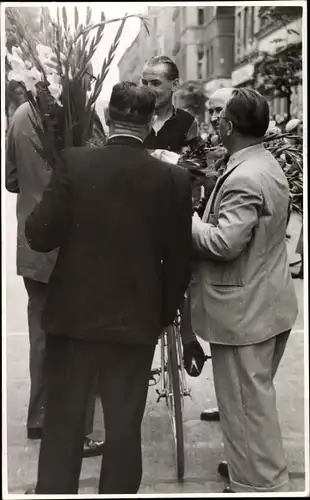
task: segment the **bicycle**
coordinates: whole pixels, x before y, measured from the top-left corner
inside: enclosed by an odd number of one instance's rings
[[[160,337],[160,368],[151,370],[150,377],[151,385],[155,385],[161,381],[161,388],[156,390],[158,395],[157,402],[164,398],[166,402],[172,428],[176,461],[176,468],[177,476],[180,481],[184,476],[184,442],[183,423],[184,397],[191,395],[187,384],[182,357],[182,344],[180,332],[180,314],[179,311],[172,325],[167,328]],[[158,381],[154,376],[159,376]]]

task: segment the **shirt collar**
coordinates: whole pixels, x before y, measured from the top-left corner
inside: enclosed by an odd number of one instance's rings
[[[250,151],[257,149],[261,149],[265,147],[261,144],[263,143],[259,143],[244,148],[234,153],[230,156],[227,164],[227,168],[233,164],[235,164],[240,158],[244,156],[244,154]]]
[[[143,143],[143,140],[140,138],[131,134],[122,134],[118,133],[120,134],[113,134],[109,136],[108,135],[108,140],[116,137],[130,137],[139,141],[142,143]]]
[[[161,128],[165,125],[165,123],[171,119],[172,118],[176,116],[176,110],[175,106],[172,105],[172,113],[169,117],[169,118],[166,119]],[[156,117],[157,119],[157,114]]]

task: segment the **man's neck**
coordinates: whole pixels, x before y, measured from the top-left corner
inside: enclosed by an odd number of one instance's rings
[[[262,141],[261,139],[253,138],[251,139],[246,141],[242,141],[234,145],[228,152],[230,155],[230,156],[246,148],[257,145],[262,143]]]
[[[155,111],[157,118],[161,121],[167,120],[173,113],[173,106],[172,101],[169,101],[168,103],[160,107],[155,109]]]

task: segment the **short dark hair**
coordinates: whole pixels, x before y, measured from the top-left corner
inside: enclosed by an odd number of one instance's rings
[[[149,66],[153,66],[161,64],[165,64],[167,69],[166,74],[167,79],[172,80],[178,79],[179,77],[179,71],[177,65],[167,56],[154,56],[147,61],[146,65]]]
[[[267,99],[255,90],[247,88],[238,88],[233,90],[231,99],[227,103],[225,109],[225,117],[232,122],[239,133],[246,136],[255,137],[263,137],[269,125],[270,110]]]
[[[150,121],[155,109],[155,102],[156,98],[154,92],[150,89],[146,87],[140,87],[135,82],[126,81],[114,85],[109,104],[109,116],[113,122],[123,122],[136,125],[146,125]]]

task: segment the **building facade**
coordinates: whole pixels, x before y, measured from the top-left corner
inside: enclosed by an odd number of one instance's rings
[[[137,82],[139,79],[143,68],[146,61],[153,56],[160,55],[166,55],[172,57],[173,31],[173,23],[172,16],[174,7],[149,7],[147,13],[147,19],[149,27],[149,36],[141,22],[141,28],[137,36],[132,43],[124,53],[118,64],[119,74],[120,80],[131,80]]]
[[[234,31],[235,17],[234,15],[235,7],[227,6],[205,7],[204,12],[205,21],[204,36],[205,53],[206,55],[205,92],[208,98],[215,90],[223,87],[227,87],[231,86],[231,75],[234,63]]]
[[[147,59],[155,55],[167,55],[175,61],[179,69],[181,83],[186,81],[197,82],[208,98],[218,88],[232,86],[253,86],[254,63],[259,53],[263,51],[274,53],[279,47],[275,40],[285,39],[286,44],[302,43],[302,9],[298,7],[287,8],[292,13],[290,22],[285,26],[265,18],[260,14],[266,7],[241,5],[235,6],[217,6],[197,6],[149,7],[147,14],[150,28],[150,37],[143,27],[133,43],[124,54],[119,63],[120,79],[138,79],[144,64]],[[285,120],[287,99],[268,94],[271,110],[271,114]],[[293,89],[291,99],[290,112],[292,116],[302,116],[302,88]]]
[[[234,67],[232,73],[232,84],[234,87],[243,86],[252,86],[253,82],[254,63],[257,57],[261,52],[276,53],[280,45],[298,44],[302,42],[302,8],[291,7],[291,21],[286,25],[282,26],[275,22],[264,18],[261,14],[261,6],[238,6],[235,10],[235,30]],[[279,123],[285,121],[288,113],[287,104],[287,99],[284,97],[278,97],[272,94],[267,95],[270,106],[272,116],[276,117]],[[292,117],[298,117],[302,115],[302,88],[300,86],[292,91],[290,113]]]
[[[230,84],[231,71],[233,67],[234,7],[177,7],[149,7],[147,15],[150,27],[150,36],[142,29],[132,44],[124,54],[119,63],[120,78],[138,72],[148,58],[154,55],[166,55],[172,58],[178,66],[181,81],[198,81],[206,85],[206,91]]]

